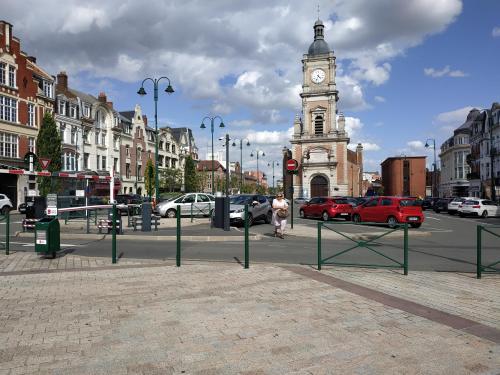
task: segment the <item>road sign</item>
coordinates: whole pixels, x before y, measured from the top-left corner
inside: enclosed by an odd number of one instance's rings
[[[47,200],[46,198],[47,206],[47,215],[50,216],[57,216],[58,212],[57,205],[57,194],[47,194]]]
[[[43,170],[47,170],[48,167],[51,161],[51,159],[45,158],[39,158],[39,162]]]
[[[287,170],[290,171],[296,171],[298,168],[298,164],[297,160],[293,159],[291,159],[287,161],[286,166]]]

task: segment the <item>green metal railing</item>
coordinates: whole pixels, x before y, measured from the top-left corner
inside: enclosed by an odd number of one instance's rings
[[[192,223],[193,221],[195,216],[208,216],[210,219],[211,206],[212,208],[211,202],[207,202],[209,203],[200,207],[195,204],[196,203],[191,203],[190,208],[190,217]]]
[[[322,265],[330,265],[379,268],[392,268],[403,269],[404,275],[408,275],[408,224],[402,224],[388,230],[387,231],[368,240],[358,240],[352,237],[357,234],[348,235],[345,233],[331,227],[331,225],[340,225],[353,224],[340,222],[330,225],[324,222],[318,222],[317,229],[317,266],[320,271]],[[375,241],[400,230],[403,230],[403,263],[373,248],[373,246],[379,245]],[[324,228],[336,233],[348,240],[353,241],[355,245],[334,254],[326,258],[322,258],[322,229]],[[376,254],[390,261],[393,264],[377,264],[355,263],[334,262],[333,259],[356,249],[358,248],[365,248]],[[361,225],[366,226],[373,225],[376,223],[362,223]]]
[[[488,226],[488,230],[483,225],[477,225],[477,234],[476,257],[476,270],[477,278],[480,279],[483,273],[500,273],[500,268],[494,266],[500,265],[500,260],[487,265],[482,265],[482,250],[483,246],[482,241],[483,236],[482,235],[482,231],[490,234],[497,238],[500,238],[500,234],[495,233],[489,229],[500,228],[500,226]]]
[[[4,222],[5,220],[5,242],[0,242],[0,249],[5,249],[5,255],[9,255],[10,251],[10,214],[7,210],[6,215],[0,214],[0,222]]]
[[[249,268],[249,219],[248,221],[249,213],[249,208],[248,204],[245,204],[244,215],[245,213],[244,220],[244,253],[245,251],[244,258],[244,268],[247,269]]]
[[[176,266],[179,267],[181,266],[181,213],[181,209],[180,205],[177,205],[176,216],[176,222],[177,226],[176,231]]]

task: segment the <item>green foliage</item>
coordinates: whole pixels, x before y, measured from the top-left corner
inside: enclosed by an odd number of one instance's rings
[[[199,189],[199,181],[200,179],[198,175],[196,170],[196,166],[191,156],[188,156],[185,161],[184,176],[184,184],[185,188],[184,193],[195,192]]]
[[[148,195],[150,198],[153,194],[154,189],[155,191],[155,170],[153,162],[151,159],[148,159],[145,170],[145,188]]]
[[[180,170],[172,168],[168,168],[161,171],[160,182],[160,187],[163,189],[161,190],[170,192],[179,191],[182,185],[182,174]]]
[[[259,194],[263,195],[267,194],[267,189],[263,185],[259,185],[258,187],[257,185],[256,192]]]
[[[253,184],[243,184],[241,191],[242,194],[249,194],[253,193],[255,189],[255,185]]]
[[[61,140],[53,115],[47,112],[44,116],[38,135],[36,143],[36,149],[38,158],[46,158],[51,160],[48,169],[51,172],[59,172],[61,169],[61,159],[62,151]],[[51,186],[51,177],[38,177],[38,186],[41,196],[45,196],[53,191],[53,189],[58,187]],[[40,171],[42,170],[40,163],[38,163],[37,170]]]

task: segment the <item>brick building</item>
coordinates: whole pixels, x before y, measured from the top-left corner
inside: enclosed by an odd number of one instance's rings
[[[214,192],[223,191],[223,181],[225,181],[225,169],[219,161],[215,160],[213,161],[214,171],[214,182],[212,182],[212,160],[200,160],[197,165],[197,171],[201,174],[202,182],[202,186],[201,191],[206,192],[212,192],[212,184],[214,188]]]
[[[12,25],[4,21],[0,21],[0,163],[1,169],[10,169],[25,168],[24,157],[28,152],[35,152],[37,134],[45,112],[52,113],[54,105],[54,78],[36,64],[36,58],[28,55],[21,50],[21,43],[19,39],[14,37]],[[0,180],[0,192],[5,193],[16,207],[18,203],[23,202],[28,190],[36,187],[34,177],[22,176],[11,174],[4,174]]]
[[[384,189],[384,195],[391,196],[406,196],[425,197],[426,191],[426,156],[402,156],[400,157],[389,157],[381,163],[382,177],[382,182]]]

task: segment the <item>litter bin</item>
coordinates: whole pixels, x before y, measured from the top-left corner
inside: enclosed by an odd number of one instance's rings
[[[47,217],[41,219],[36,222],[35,227],[35,249],[36,253],[41,253],[46,255],[51,254],[54,259],[56,255],[56,252],[60,250],[60,226],[58,218]]]

